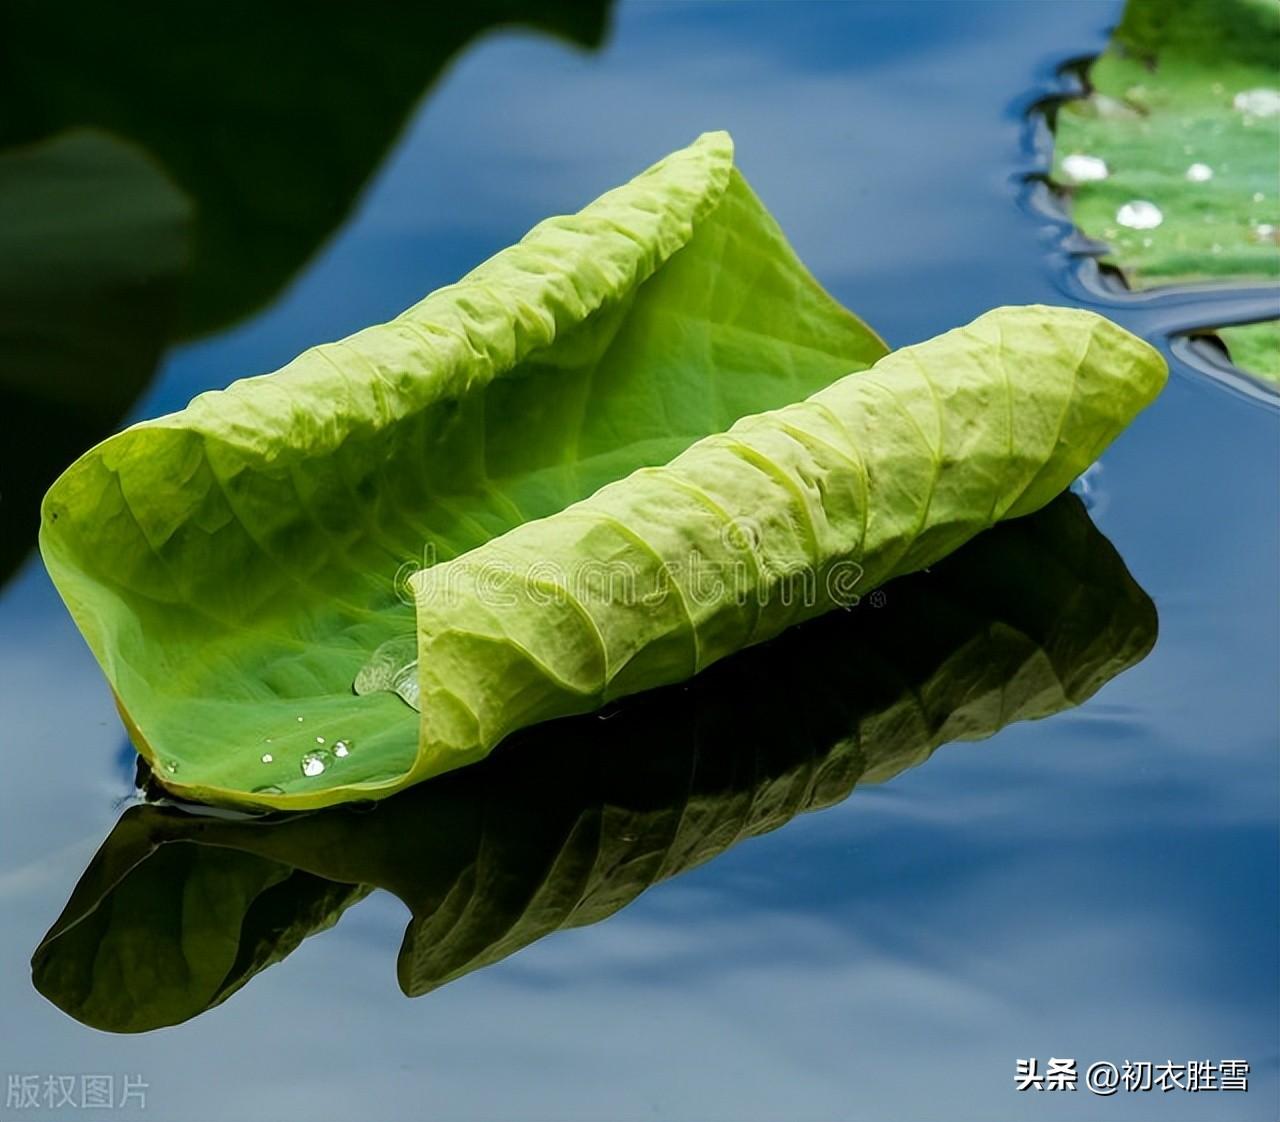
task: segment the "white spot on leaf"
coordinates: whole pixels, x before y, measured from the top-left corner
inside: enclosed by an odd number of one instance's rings
[[[1104,180],[1110,175],[1110,169],[1102,158],[1090,155],[1077,153],[1066,156],[1062,161],[1062,171],[1075,183],[1091,182]]]
[[[1163,221],[1163,212],[1153,203],[1146,200],[1134,200],[1122,205],[1117,212],[1116,221],[1122,226],[1133,229],[1151,229],[1159,226]]]
[[[1280,114],[1280,91],[1268,88],[1255,88],[1237,93],[1233,99],[1233,108],[1252,117],[1268,117]]]

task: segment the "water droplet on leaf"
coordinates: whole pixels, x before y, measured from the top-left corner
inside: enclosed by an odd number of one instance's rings
[[[1163,222],[1163,212],[1153,203],[1146,200],[1134,200],[1122,205],[1117,212],[1116,221],[1122,226],[1134,229],[1149,229],[1157,227]]]
[[[1233,106],[1236,110],[1254,117],[1268,117],[1280,114],[1280,91],[1268,88],[1255,88],[1237,93],[1233,99]]]
[[[323,774],[329,765],[331,757],[327,751],[317,750],[306,753],[301,759],[300,766],[303,776],[314,777]]]
[[[261,757],[261,762],[265,764],[273,763],[274,756],[270,753],[264,753]]]
[[[416,710],[420,708],[418,674],[417,641],[416,634],[387,640],[378,647],[358,673],[353,684],[354,693],[361,696],[380,691],[394,692],[407,704]]]
[[[340,740],[334,744],[334,755],[339,758],[344,758],[349,755],[350,750],[350,746],[346,741]]]
[[[1208,164],[1197,162],[1192,164],[1186,169],[1185,178],[1191,182],[1205,182],[1213,178],[1214,173],[1212,168]]]
[[[1098,181],[1106,179],[1110,173],[1110,169],[1104,160],[1095,156],[1084,154],[1072,154],[1065,157],[1062,161],[1062,170],[1073,182],[1080,183]]]

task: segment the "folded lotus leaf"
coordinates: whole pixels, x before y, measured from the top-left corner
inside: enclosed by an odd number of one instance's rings
[[[1153,348],[1103,318],[1084,311],[1034,307],[990,312],[966,327],[886,356],[869,372],[844,378],[800,403],[738,421],[727,433],[706,437],[664,466],[640,470],[556,515],[523,525],[457,559],[415,573],[420,750],[412,772],[421,779],[483,756],[510,732],[538,721],[597,708],[616,697],[683,680],[738,649],[771,638],[791,625],[848,603],[859,590],[925,567],[997,521],[1037,510],[1062,491],[1161,389],[1167,371]]]
[[[814,283],[734,167],[729,137],[711,133],[575,215],[543,222],[520,242],[387,324],[309,351],[280,371],[198,397],[182,412],[135,426],[88,452],[53,485],[44,503],[40,546],[55,582],[108,677],[135,742],[165,786],[196,800],[298,809],[379,796],[481,757],[514,728],[685,677],[891,576],[926,565],[996,520],[1036,510],[1069,483],[1161,388],[1166,368],[1153,349],[1092,313],[1044,308],[1000,310],[959,331],[884,359],[885,345]],[[386,655],[416,635],[412,692]],[[398,688],[365,690],[372,667]],[[733,578],[694,589],[693,571]],[[603,596],[563,574],[606,580]],[[619,570],[637,595],[607,591]]]

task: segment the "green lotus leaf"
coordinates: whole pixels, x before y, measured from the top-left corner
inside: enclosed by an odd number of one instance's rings
[[[1109,260],[1118,266],[1134,289],[1175,281],[1273,279],[1280,275],[1276,230],[1280,225],[1280,194],[1277,190],[1277,150],[1280,145],[1280,92],[1275,65],[1280,56],[1280,6],[1272,0],[1129,0],[1110,45],[1089,69],[1091,96],[1064,104],[1056,118],[1055,179],[1071,189],[1073,220],[1089,235],[1110,243]],[[1102,162],[1073,173],[1073,162],[1083,155]],[[1138,202],[1157,208],[1135,215],[1123,209]]]
[[[44,505],[40,545],[51,574],[114,689],[135,742],[166,787],[195,800],[298,810],[375,797],[478,759],[516,728],[680,679],[896,575],[926,566],[997,520],[1034,511],[1064,488],[1161,388],[1166,366],[1149,346],[1092,313],[1051,308],[1003,309],[928,343],[887,356],[878,337],[820,290],[734,167],[729,137],[710,133],[574,216],[546,220],[515,245],[389,323],[307,352],[281,371],[198,397],[183,412],[137,425],[85,454],[51,488]],[[393,657],[416,635],[413,692]],[[620,570],[636,595],[608,586]]]
[[[560,929],[590,925],[621,909],[649,888],[808,811],[840,802],[859,784],[881,782],[925,760],[946,741],[986,738],[1014,721],[1042,718],[1081,703],[1152,649],[1157,612],[1075,497],[1068,494],[1035,515],[996,526],[930,570],[889,584],[885,603],[831,614],[717,665],[686,689],[673,687],[627,701],[607,720],[581,716],[528,729],[485,761],[362,810],[344,807],[310,815],[243,821],[147,805],[127,810],[86,870],[65,909],[33,955],[34,983],[48,999],[82,1022],[114,1032],[139,1032],[184,1021],[219,1003],[375,888],[393,892],[412,910],[397,967],[403,992],[416,996],[492,963]]]
[[[1280,384],[1280,319],[1259,323],[1218,329],[1215,333],[1226,347],[1232,362],[1237,366],[1257,376]]]
[[[1110,245],[1105,261],[1120,269],[1130,287],[1204,280],[1259,281],[1280,277],[1280,191],[1276,190],[1280,143],[1280,85],[1275,67],[1280,56],[1280,6],[1272,0],[1129,0],[1109,47],[1089,68],[1090,96],[1064,105],[1056,118],[1055,178],[1071,192],[1073,221],[1088,234]],[[1235,364],[1261,378],[1280,382],[1280,319],[1220,331]],[[1085,156],[1084,177],[1072,169]]]

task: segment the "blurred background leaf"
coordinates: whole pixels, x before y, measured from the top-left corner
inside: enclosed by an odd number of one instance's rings
[[[591,48],[605,35],[609,0],[479,0],[463,5],[408,3],[313,4],[294,0],[128,4],[0,0],[0,448],[0,582],[10,574],[35,541],[40,497],[62,467],[114,429],[148,381],[169,341],[213,332],[260,308],[277,295],[345,218],[417,103],[457,53],[480,35],[501,26],[525,26]]]
[[[148,382],[166,344],[176,315],[178,286],[187,260],[190,201],[145,153],[128,143],[98,131],[78,131],[0,152],[0,449],[0,581],[21,561],[35,538],[40,496],[69,460],[107,434]]]

